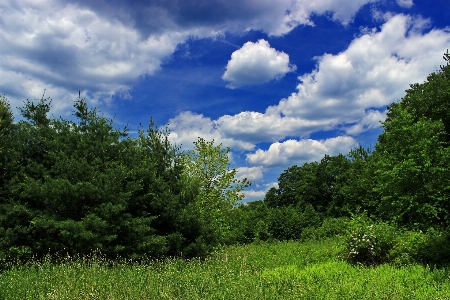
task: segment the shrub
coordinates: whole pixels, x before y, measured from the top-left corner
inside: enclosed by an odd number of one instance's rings
[[[419,261],[419,257],[426,242],[426,235],[421,232],[406,231],[399,235],[394,246],[391,250],[389,254],[389,259],[394,265],[399,266],[405,266],[420,262]]]
[[[406,231],[399,235],[393,248],[389,254],[390,261],[397,266],[402,266],[416,263],[426,265],[437,267],[445,266],[450,263],[450,259],[448,255],[450,248],[450,233],[448,230],[444,231],[438,231],[433,228],[429,228],[425,233],[421,231]]]
[[[376,224],[368,225],[365,224],[352,231],[347,238],[346,247],[346,257],[347,261],[353,264],[370,265],[377,265],[388,261],[390,252],[393,247],[395,242],[396,230],[395,228],[385,223],[380,223]]]

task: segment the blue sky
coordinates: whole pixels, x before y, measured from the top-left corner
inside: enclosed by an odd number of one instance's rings
[[[232,148],[231,160],[240,177],[247,177],[254,183],[246,192],[246,200],[263,199],[266,190],[275,185],[279,174],[290,166],[321,159],[326,154],[346,153],[360,144],[372,148],[380,131],[380,121],[384,120],[386,105],[401,98],[410,83],[422,82],[443,63],[442,54],[450,45],[450,2],[446,0],[238,0],[160,0],[138,1],[0,0],[0,93],[5,94],[13,108],[21,106],[24,100],[40,98],[43,93],[53,99],[52,115],[69,117],[79,90],[89,103],[110,117],[120,126],[128,124],[131,131],[136,131],[140,123],[147,126],[151,116],[160,127],[169,124],[172,141],[186,150],[191,149],[195,140],[200,136]]]

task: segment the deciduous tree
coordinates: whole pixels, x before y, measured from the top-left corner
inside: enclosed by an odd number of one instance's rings
[[[240,180],[236,178],[237,169],[231,168],[229,160],[230,148],[223,148],[222,144],[214,145],[214,140],[208,142],[201,137],[194,144],[194,150],[186,152],[185,161],[185,167],[184,176],[198,186],[198,194],[196,197],[196,204],[201,216],[204,228],[209,228],[209,232],[205,234],[206,240],[215,241],[219,243],[223,242],[229,231],[228,219],[229,211],[236,206],[239,200],[243,199],[244,195],[242,191],[252,183],[246,179]]]

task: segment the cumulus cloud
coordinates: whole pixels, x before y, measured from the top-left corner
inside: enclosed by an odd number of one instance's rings
[[[278,114],[251,112],[242,112],[233,116],[227,115],[221,116],[216,120],[206,117],[202,114],[198,114],[188,111],[184,111],[169,120],[170,137],[171,141],[182,146],[183,149],[191,149],[193,143],[200,136],[208,140],[214,140],[234,149],[247,151],[255,149],[257,143],[266,142],[273,142],[281,140],[288,136],[294,136],[305,137],[314,132],[333,128],[336,120],[311,120],[289,117],[283,117]]]
[[[366,30],[349,45],[348,49],[336,55],[326,54],[317,58],[317,66],[312,72],[302,75],[296,92],[276,105],[268,107],[264,113],[247,111],[234,115],[224,115],[216,120],[212,120],[201,115],[191,116],[181,114],[173,119],[192,119],[186,127],[182,121],[172,127],[174,140],[187,140],[202,136],[213,138],[237,150],[254,151],[247,155],[247,162],[255,166],[263,166],[268,169],[276,167],[282,167],[320,159],[326,154],[346,153],[353,147],[357,146],[356,140],[349,136],[357,136],[366,131],[377,128],[385,117],[385,106],[400,99],[411,82],[420,82],[441,63],[441,56],[450,42],[450,34],[448,30],[425,30],[428,25],[427,20],[402,15],[386,16],[387,20],[380,30]],[[306,139],[312,133],[337,128],[344,130],[347,136],[321,141]],[[268,150],[256,149],[260,142],[272,143]],[[287,137],[298,138],[282,142],[278,142]]]
[[[325,119],[337,119],[338,123],[352,123],[364,117],[366,109],[375,107],[380,108],[401,98],[410,83],[422,81],[439,63],[442,51],[445,50],[450,40],[450,32],[443,30],[432,30],[426,33],[421,33],[427,23],[421,18],[416,19],[403,15],[396,15],[388,20],[378,32],[370,31],[355,39],[346,50],[336,55],[326,54],[317,58],[317,68],[312,72],[300,76],[301,83],[297,87],[298,91],[271,108],[281,114],[290,117],[320,120]]]
[[[236,178],[242,180],[246,178],[253,183],[257,181],[259,181],[263,179],[263,172],[264,170],[262,166],[257,166],[255,167],[240,167],[235,170],[237,170],[237,174]]]
[[[262,39],[255,43],[251,42],[244,43],[243,47],[233,52],[231,58],[226,66],[226,70],[222,77],[222,79],[230,82],[229,87],[233,88],[242,85],[261,84],[269,81],[273,79],[279,79],[289,72],[295,71],[296,67],[289,64],[289,57],[286,53],[277,51],[276,49],[270,47],[269,43],[265,40]]]
[[[297,136],[304,137],[316,131],[327,129],[329,124],[333,123],[333,120],[320,120],[306,119],[291,117],[284,117],[277,113],[271,113],[269,110],[264,113],[246,111],[235,115],[225,115],[219,118],[216,123],[222,134],[233,139],[244,140],[254,143],[279,141],[287,136],[291,135],[295,132]]]
[[[54,100],[54,109],[68,112],[80,88],[86,90],[85,96],[91,101],[109,101],[117,95],[126,95],[139,76],[154,73],[159,70],[164,59],[170,56],[179,44],[192,37],[202,38],[215,36],[228,32],[240,33],[252,30],[261,30],[271,35],[284,35],[300,24],[313,24],[309,19],[311,14],[331,13],[335,20],[346,23],[359,8],[370,1],[348,1],[343,6],[340,0],[326,0],[294,2],[290,0],[273,0],[215,1],[206,0],[166,1],[161,0],[134,2],[119,1],[55,0],[42,1],[30,0],[18,1],[6,0],[0,3],[1,26],[0,39],[1,46],[0,53],[0,88],[9,98],[13,107],[21,104],[23,99],[39,97],[45,88]],[[277,75],[282,76],[288,70],[277,67]]]
[[[297,1],[293,3],[293,10],[289,16],[290,22],[301,24],[312,24],[310,17],[311,14],[322,14],[329,13],[332,19],[346,25],[352,22],[354,16],[359,9],[366,4],[376,2],[379,0],[364,0],[342,1],[316,0],[305,0],[303,1]]]
[[[152,74],[160,68],[161,61],[175,50],[177,44],[183,41],[183,35],[176,32],[171,32],[150,36],[143,39],[138,32],[113,19],[105,19],[93,11],[57,1],[25,1],[8,5],[8,1],[0,6],[3,21],[0,39],[2,45],[0,53],[0,67],[2,74],[0,81],[0,88],[11,97],[16,99],[33,98],[42,93],[45,88],[48,95],[52,95],[56,107],[65,108],[71,103],[67,97],[74,99],[80,87],[87,90],[93,99],[108,99],[116,94],[125,93],[141,74]]]
[[[244,199],[247,201],[262,200],[263,200],[266,194],[266,191],[264,190],[257,190],[249,189],[251,190],[246,190],[243,192],[245,197]]]
[[[401,15],[389,17],[380,30],[364,30],[361,36],[355,38],[346,50],[336,55],[326,54],[317,58],[317,65],[314,70],[299,77],[301,81],[297,87],[297,91],[287,98],[280,101],[278,105],[268,107],[264,113],[247,111],[234,115],[225,115],[215,120],[208,120],[210,126],[207,131],[199,130],[203,134],[219,137],[224,141],[228,139],[241,150],[251,150],[257,143],[279,141],[289,136],[294,137],[305,138],[314,132],[343,127],[351,136],[379,126],[379,121],[384,119],[384,113],[380,112],[387,105],[400,99],[411,82],[420,82],[441,63],[441,56],[450,42],[450,31],[434,29],[424,33],[428,25],[427,20]],[[174,131],[187,138],[187,132],[180,126],[175,126]],[[245,145],[237,141],[246,141]],[[192,126],[196,126],[195,121]]]
[[[273,143],[268,150],[263,150],[259,149],[255,152],[247,155],[247,160],[250,164],[266,166],[288,166],[296,164],[301,165],[306,162],[317,161],[321,159],[325,154],[332,155],[336,155],[340,153],[348,153],[350,149],[356,147],[358,144],[354,138],[347,136],[341,136],[320,141],[309,139],[297,141],[298,140],[288,140],[281,143],[279,142]]]
[[[246,201],[263,200],[268,190],[273,187],[278,189],[278,182],[269,182],[261,186],[257,185],[255,189],[248,189],[244,191],[245,198],[243,199]]]
[[[189,111],[185,111],[170,119],[168,127],[170,131],[169,139],[174,143],[181,146],[182,149],[189,150],[193,148],[193,142],[197,141],[198,137],[202,137],[206,140],[212,140],[214,139],[217,144],[221,143],[225,146],[240,150],[250,150],[254,149],[254,144],[248,142],[243,140],[238,140],[224,136],[214,121],[207,117],[205,117],[201,114],[197,114]]]

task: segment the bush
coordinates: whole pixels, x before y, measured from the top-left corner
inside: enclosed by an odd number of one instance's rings
[[[426,243],[426,235],[420,231],[420,232],[407,231],[399,235],[394,246],[391,250],[389,254],[389,259],[394,265],[399,266],[405,266],[417,263],[419,263],[419,258],[423,248]]]
[[[389,258],[389,254],[395,243],[396,234],[397,230],[392,226],[385,223],[369,224],[365,224],[352,231],[347,238],[345,254],[347,261],[353,264],[368,265],[378,265],[382,263],[387,262]]]
[[[450,246],[450,232],[449,228],[444,231],[435,230],[434,228],[427,229],[426,237],[426,241],[424,245],[419,248],[418,259],[421,263],[437,267],[446,266],[450,264],[450,258],[449,254]]]
[[[407,231],[399,235],[393,248],[389,254],[389,258],[392,263],[398,266],[403,266],[413,264],[420,264],[438,267],[449,265],[450,261],[448,253],[450,249],[450,233],[448,230],[444,231],[440,231],[430,228],[425,233],[421,231]]]

